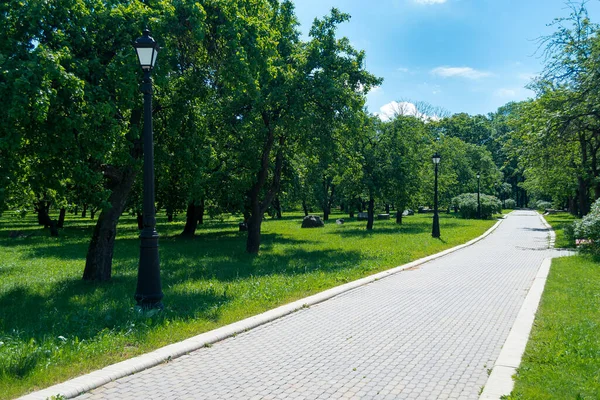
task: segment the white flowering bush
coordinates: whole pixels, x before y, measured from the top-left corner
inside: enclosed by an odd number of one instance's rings
[[[510,199],[506,199],[504,203],[505,203],[505,206],[503,206],[507,209],[515,209],[516,207],[516,202],[514,199],[508,198]]]
[[[580,244],[580,248],[585,251],[591,252],[595,255],[600,255],[600,199],[594,202],[589,213],[580,220],[575,222],[573,226],[573,231],[574,237]]]
[[[552,207],[552,203],[547,201],[540,200],[536,202],[535,207],[538,210],[544,210],[551,209]]]
[[[471,219],[477,218],[477,210],[478,206],[476,193],[464,193],[452,199],[452,204],[454,207],[459,209],[459,213],[462,218]],[[482,194],[480,195],[481,213],[481,219],[488,219],[492,217],[494,213],[500,213],[502,209],[502,205],[499,199],[493,196]]]

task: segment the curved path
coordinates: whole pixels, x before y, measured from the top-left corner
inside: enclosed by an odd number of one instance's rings
[[[510,214],[491,235],[473,245],[422,265],[350,291],[321,303],[161,365],[107,384],[81,396],[77,399],[280,399],[325,399],[345,398],[390,399],[437,398],[476,399],[505,341],[542,261],[555,253],[549,248],[549,234],[536,212],[518,211]]]

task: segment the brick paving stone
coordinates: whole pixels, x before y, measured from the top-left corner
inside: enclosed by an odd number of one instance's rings
[[[475,399],[487,379],[487,369],[492,367],[512,326],[543,259],[557,254],[548,245],[548,234],[536,213],[528,211],[513,212],[491,235],[476,244],[427,263],[414,270],[405,271],[342,294],[325,302],[315,305],[169,362],[116,381],[78,397],[82,400],[129,397],[170,399],[187,398],[226,399],[232,398],[317,399],[351,398],[412,399],[430,398]]]

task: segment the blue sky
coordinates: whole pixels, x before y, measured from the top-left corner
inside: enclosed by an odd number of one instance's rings
[[[564,0],[294,0],[302,32],[306,36],[314,18],[324,16],[333,6],[350,14],[352,20],[340,26],[339,35],[348,37],[355,47],[367,51],[367,70],[384,79],[383,85],[369,93],[367,104],[371,112],[382,112],[391,101],[423,101],[455,113],[486,114],[511,101],[517,101],[532,97],[533,93],[524,87],[532,77],[542,70],[544,61],[536,39],[556,31],[549,25],[556,17],[568,17],[569,11]],[[600,24],[600,0],[590,0],[587,5],[591,20]]]

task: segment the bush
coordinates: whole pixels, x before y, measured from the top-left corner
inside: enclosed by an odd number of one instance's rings
[[[552,203],[547,201],[539,200],[535,203],[535,209],[540,210],[552,209]]]
[[[516,201],[513,199],[509,199],[511,198],[507,199],[506,199],[504,203],[505,203],[505,208],[508,209],[515,209],[516,207]]]
[[[477,210],[478,206],[477,201],[477,193],[464,193],[452,199],[452,203],[454,207],[459,209],[459,212],[462,218],[471,219],[477,218]],[[492,214],[501,212],[502,208],[500,200],[496,197],[483,194],[480,195],[481,211],[481,218],[486,219],[492,218]]]
[[[573,225],[573,232],[575,239],[584,239],[580,246],[583,251],[589,252],[597,256],[600,256],[600,198],[593,203],[591,210],[582,220],[576,221]]]
[[[563,229],[563,234],[566,239],[571,243],[575,243],[576,236],[575,233],[575,224],[579,222],[577,221],[574,222],[570,224],[566,224]]]

